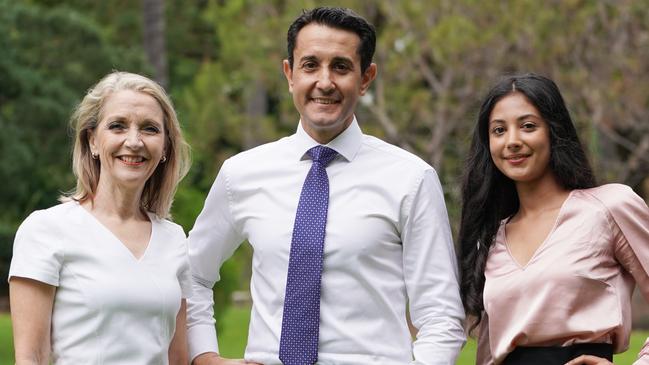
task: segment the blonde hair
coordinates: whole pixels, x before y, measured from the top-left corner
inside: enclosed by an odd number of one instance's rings
[[[156,99],[163,112],[166,138],[166,161],[158,165],[152,175],[146,182],[140,200],[140,205],[143,210],[151,212],[162,218],[170,218],[169,212],[178,183],[187,174],[190,164],[190,154],[189,147],[183,137],[178,119],[170,99],[162,87],[152,80],[137,74],[116,71],[107,75],[91,88],[76,108],[70,122],[75,134],[75,138],[73,154],[73,171],[77,179],[76,188],[59,199],[63,201],[75,200],[81,202],[94,198],[99,180],[101,168],[100,161],[92,158],[89,142],[89,135],[98,126],[105,101],[112,93],[124,90],[130,90],[146,94]]]

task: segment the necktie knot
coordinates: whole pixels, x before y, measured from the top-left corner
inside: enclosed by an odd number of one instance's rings
[[[318,145],[308,150],[307,153],[312,159],[313,161],[321,164],[325,167],[336,157],[338,153],[334,150],[328,147],[322,145]]]

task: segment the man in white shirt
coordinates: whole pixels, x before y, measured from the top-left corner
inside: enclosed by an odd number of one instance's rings
[[[206,200],[204,208],[189,235],[189,252],[194,281],[194,296],[189,300],[188,331],[190,354],[194,364],[234,364],[243,362],[219,357],[213,317],[212,287],[219,278],[219,267],[247,239],[254,248],[251,285],[253,304],[245,358],[248,362],[264,364],[299,363],[338,364],[453,364],[465,339],[462,324],[464,313],[459,295],[457,267],[442,190],[435,170],[416,156],[361,132],[353,112],[359,99],[366,92],[377,73],[377,66],[371,62],[376,41],[374,27],[348,9],[318,8],[303,13],[290,27],[288,33],[288,58],[282,64],[300,120],[295,134],[236,155],[224,163]],[[322,257],[315,331],[317,360],[285,360],[302,345],[291,341],[301,341],[286,328],[287,276],[301,284],[302,277],[292,271],[297,218],[312,165],[312,146],[324,145],[335,151],[333,160],[324,166],[328,189],[328,208],[325,203],[326,230]],[[418,333],[413,343],[406,319],[407,309]],[[299,298],[297,308],[307,302]]]

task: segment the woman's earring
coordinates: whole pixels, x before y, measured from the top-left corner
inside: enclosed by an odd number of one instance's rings
[[[160,163],[165,163],[167,159],[166,156],[167,155],[163,155],[160,161]]]
[[[97,153],[91,153],[92,158],[96,160],[100,157],[99,156]]]

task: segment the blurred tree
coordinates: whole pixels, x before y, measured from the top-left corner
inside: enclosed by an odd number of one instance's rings
[[[535,72],[551,76],[563,91],[583,139],[590,150],[596,170],[602,181],[616,181],[626,183],[638,190],[649,174],[649,107],[649,89],[646,72],[649,68],[649,9],[639,1],[602,2],[560,1],[539,2],[530,0],[494,2],[435,0],[428,1],[391,2],[387,1],[358,4],[363,13],[378,26],[379,35],[376,58],[379,65],[379,76],[364,105],[371,117],[363,120],[367,128],[390,141],[416,153],[436,167],[445,185],[452,222],[457,221],[458,183],[468,142],[482,95],[497,78],[506,73]]]
[[[167,57],[165,37],[165,25],[164,0],[142,0],[143,36],[143,46],[146,52],[147,58],[149,62],[154,68],[154,79],[166,89],[168,86],[168,74]]]
[[[196,74],[193,83],[184,88],[179,101],[179,108],[184,115],[191,115],[191,123],[187,123],[187,133],[194,150],[194,171],[191,178],[206,190],[211,184],[223,160],[235,153],[274,139],[286,132],[280,121],[277,106],[279,101],[277,91],[281,82],[281,62],[282,56],[278,55],[281,39],[278,35],[278,20],[281,2],[253,1],[234,0],[226,2],[211,2],[203,16],[213,25],[213,36],[219,41],[218,57],[205,60]]]
[[[61,191],[72,187],[74,179],[70,167],[70,135],[67,122],[75,104],[89,87],[118,63],[119,52],[106,42],[96,24],[72,10],[62,7],[48,8],[33,4],[4,0],[0,0],[0,48],[2,52],[0,59],[0,127],[3,132],[0,136],[0,181],[4,182],[0,194],[3,208],[0,214],[0,276],[6,277],[13,235],[18,225],[31,211],[53,205]],[[0,293],[6,291],[6,283],[0,286]]]

